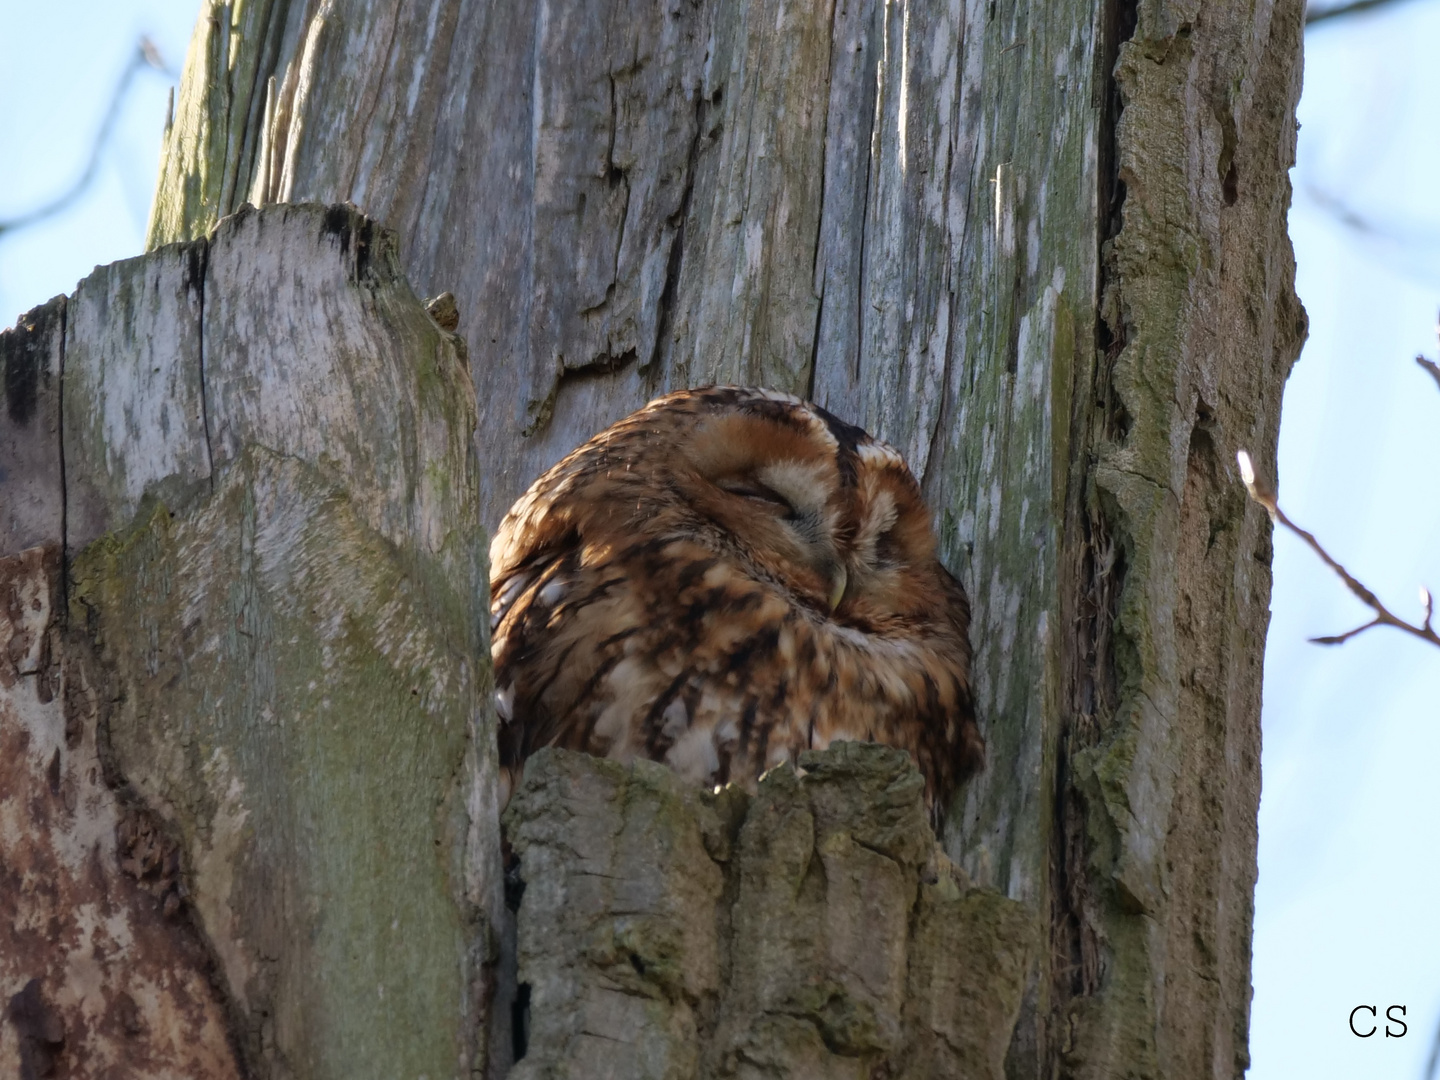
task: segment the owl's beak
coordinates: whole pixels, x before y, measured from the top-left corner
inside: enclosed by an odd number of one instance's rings
[[[844,564],[838,564],[835,570],[830,594],[828,600],[830,612],[834,612],[843,599],[848,583],[848,574]]]

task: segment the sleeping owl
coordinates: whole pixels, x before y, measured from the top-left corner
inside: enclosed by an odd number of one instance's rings
[[[663,396],[590,440],[543,475],[509,511],[491,546],[492,639],[504,805],[528,754],[552,745],[625,761],[643,757],[667,763],[686,779],[711,787],[734,781],[753,790],[762,772],[837,740],[875,741],[908,750],[924,777],[931,810],[945,808],[956,785],[982,767],[984,744],[975,722],[969,677],[968,602],[960,585],[937,560],[930,518],[910,469],[893,449],[809,402],[767,390],[715,386]]]

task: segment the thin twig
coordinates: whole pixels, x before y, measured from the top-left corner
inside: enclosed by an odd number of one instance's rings
[[[90,156],[83,172],[70,188],[46,204],[8,220],[0,220],[0,235],[19,230],[62,212],[88,189],[98,173],[102,152],[118,117],[120,109],[134,75],[143,68],[151,68],[173,79],[177,76],[165,64],[155,45],[148,37],[142,35],[117,85],[91,149]]]
[[[1377,626],[1393,626],[1440,648],[1440,635],[1432,628],[1433,598],[1428,590],[1422,587],[1420,591],[1421,602],[1425,609],[1425,619],[1421,625],[1414,625],[1396,616],[1362,583],[1326,551],[1313,534],[1292,522],[1279,506],[1276,494],[1258,480],[1249,454],[1243,449],[1236,453],[1241,475],[1250,498],[1265,508],[1274,522],[1285,527],[1304,541],[1342,580],[1350,591],[1376,614],[1372,621],[1342,634],[1311,638],[1312,643],[1331,645],[1337,644]]]
[[[1353,0],[1353,2],[1316,9],[1307,8],[1304,22],[1307,28],[1328,20],[1363,13],[1399,2],[1399,0]]]
[[[1440,233],[1426,223],[1402,220],[1380,221],[1367,216],[1349,205],[1345,200],[1315,183],[1305,182],[1298,189],[1308,200],[1335,220],[1358,235],[1373,240],[1381,240],[1407,248],[1432,248],[1440,243]]]
[[[1440,365],[1421,356],[1416,356],[1416,362],[1429,373],[1436,382],[1440,387]]]

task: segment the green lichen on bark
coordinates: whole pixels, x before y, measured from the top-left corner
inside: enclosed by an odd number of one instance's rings
[[[842,743],[801,757],[802,776],[786,768],[768,773],[752,797],[732,787],[714,795],[694,790],[661,765],[643,761],[628,765],[550,749],[533,757],[505,818],[525,887],[519,911],[520,981],[530,987],[530,1050],[511,1075],[528,1079],[604,1074],[638,1077],[961,1077],[999,1080],[1035,947],[1035,914],[992,891],[973,888],[939,850],[927,823],[921,778],[905,753],[874,745]]]
[[[661,21],[643,7],[562,5],[527,20],[498,5],[438,4],[429,20],[358,1],[306,10],[246,3],[201,30],[167,157],[152,241],[195,235],[250,188],[272,197],[357,201],[404,233],[404,267],[424,292],[454,291],[480,401],[481,519],[492,526],[534,477],[574,446],[664,389],[722,378],[763,380],[803,393],[898,445],[914,467],[936,515],[942,555],[973,599],[974,682],[990,763],[951,811],[948,849],[973,879],[1026,902],[1051,939],[1032,972],[1008,1068],[1017,1076],[1136,1074],[1244,1068],[1268,529],[1229,474],[1239,444],[1263,457],[1275,443],[1280,388],[1303,331],[1284,231],[1303,12],[1298,1],[929,5],[857,2],[776,14],[762,3],[684,5]],[[285,181],[264,174],[263,139],[283,149]],[[261,84],[276,76],[275,122],[264,124]]]
[[[460,342],[433,323],[399,272],[395,238],[348,207],[288,206],[229,218],[208,238],[110,267],[81,284],[64,388],[64,440],[72,494],[69,620],[95,648],[86,677],[101,690],[100,738],[109,781],[176,837],[190,910],[212,953],[244,1068],[258,1076],[449,1075],[485,1061],[484,975],[502,911],[493,823],[494,743],[488,720],[489,667],[485,617],[485,533],[478,521],[473,395]]]
[[[90,627],[119,697],[103,730],[111,766],[146,803],[164,808],[184,843],[195,906],[213,941],[235,1001],[255,1026],[241,1035],[250,1059],[306,1076],[447,1074],[467,1033],[461,1031],[466,937],[475,931],[457,900],[464,885],[451,879],[442,796],[459,778],[483,670],[465,649],[469,628],[421,596],[391,547],[358,519],[343,490],[299,463],[255,448],[234,464],[202,507],[176,516],[156,502],[126,531],[100,539],[72,561],[72,623]]]
[[[1094,462],[1084,493],[1084,525],[1071,536],[1081,594],[1082,654],[1090,671],[1068,687],[1076,714],[1064,742],[1069,796],[1062,810],[1070,931],[1060,937],[1077,961],[1075,978],[1059,984],[1058,1005],[1075,1034],[1060,1050],[1072,1076],[1240,1076],[1247,1066],[1250,943],[1259,775],[1260,676],[1269,589],[1269,524],[1247,501],[1232,465],[1237,448],[1274,452],[1283,382],[1304,338],[1304,317],[1293,291],[1294,260],[1285,231],[1304,5],[1292,2],[1224,8],[1179,2],[1119,7],[1115,32],[1114,113],[1108,132],[1115,214],[1102,252],[1101,351],[1092,381],[1077,401]]]
[[[268,0],[203,0],[186,59],[185,72],[164,137],[160,174],[148,228],[147,247],[152,248],[202,238],[225,216],[247,200],[250,177],[262,128],[267,89],[259,68],[266,53],[272,53],[284,28],[287,3]]]

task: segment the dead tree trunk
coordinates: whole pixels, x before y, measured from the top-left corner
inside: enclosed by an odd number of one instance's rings
[[[488,694],[483,533],[478,522],[473,399],[462,342],[433,323],[400,275],[395,240],[350,208],[279,207],[232,216],[209,237],[101,269],[5,335],[0,538],[0,866],[0,920],[7,927],[0,972],[10,1017],[0,1068],[24,1076],[50,1076],[43,1061],[64,1056],[68,1075],[237,1076],[452,1075],[480,1057],[487,936],[499,907],[497,838],[470,825],[492,820],[481,704]]]
[[[487,530],[544,465],[664,389],[713,381],[756,383],[803,393],[897,445],[923,480],[947,558],[975,603],[976,680],[991,765],[950,811],[947,850],[966,880],[1022,904],[1029,918],[1001,935],[1026,956],[1014,1029],[1002,1031],[1008,1077],[1239,1077],[1246,1065],[1261,663],[1269,593],[1269,524],[1234,480],[1233,451],[1273,452],[1282,384],[1305,333],[1285,227],[1304,4],[1093,1],[1042,5],[976,0],[941,6],[867,0],[801,4],[613,3],[341,3],[209,5],[201,16],[166,151],[150,236],[153,246],[201,237],[245,203],[350,201],[398,232],[403,270],[423,293],[454,292],[478,402],[476,520]],[[679,1015],[705,996],[685,981],[646,984],[668,1019],[633,1033],[691,1047],[653,1075],[785,1075],[782,1051],[710,1056],[744,957],[718,933],[721,970],[689,1036]],[[77,543],[132,528],[149,480],[206,478],[178,443],[172,457],[88,508],[63,461]],[[815,1075],[848,1075],[910,1045],[905,992],[895,991],[892,1032],[873,1044],[827,1029],[825,1007],[790,1010],[821,1036]],[[483,807],[488,729],[471,727],[473,849],[447,848],[449,862],[473,869],[473,903],[500,921],[482,857],[498,840]],[[589,808],[526,803],[530,844],[568,813],[622,822],[621,783],[592,769]],[[339,1029],[289,1027],[283,1067],[318,1076],[337,1068]],[[746,876],[704,843],[711,807],[689,808],[681,830],[711,861],[720,909],[733,913]],[[583,979],[524,930],[538,903],[529,878],[519,941],[530,978]],[[426,577],[416,596],[461,595],[481,574],[463,560]],[[248,1013],[253,1067],[280,1076],[279,1037]],[[116,780],[138,790],[165,770],[143,758],[114,761]],[[511,1037],[508,1012],[491,1008],[492,1070],[503,1071]],[[582,1052],[555,1034],[532,1050],[531,1073]],[[74,570],[65,584],[71,633],[84,606],[94,578]],[[472,1016],[474,963],[457,973],[450,1017]],[[491,948],[440,921],[425,949]],[[578,1014],[531,1018],[536,1038],[597,1022]],[[396,550],[422,547],[409,518],[382,515]],[[269,965],[309,970],[282,935],[262,949]],[[342,336],[353,319],[315,295],[313,316]],[[317,833],[275,859],[337,857]],[[143,805],[167,823],[184,817],[159,786]],[[308,418],[255,407],[277,437]],[[127,702],[172,675],[139,665]],[[913,907],[923,902],[926,870],[904,860]],[[581,870],[555,858],[547,888],[564,889]],[[595,917],[618,934],[618,901],[600,896]],[[855,986],[839,979],[835,1009],[858,1009]],[[111,562],[117,600],[137,570]],[[663,859],[645,886],[671,899]],[[344,455],[328,463],[343,478],[367,465]],[[264,714],[259,690],[241,724],[248,731]],[[284,650],[266,623],[252,648]],[[306,813],[340,809],[320,787]],[[212,409],[208,446],[226,445]],[[284,269],[257,257],[257,279]],[[93,558],[71,542],[71,566]]]

